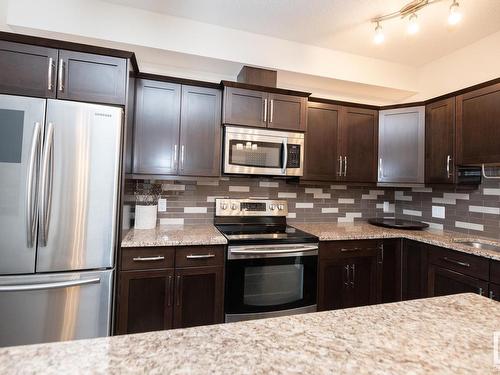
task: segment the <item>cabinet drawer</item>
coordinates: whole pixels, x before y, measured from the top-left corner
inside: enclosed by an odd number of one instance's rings
[[[174,267],[175,251],[174,247],[146,247],[142,248],[121,248],[121,270],[132,270],[153,269],[172,268]]]
[[[494,283],[500,284],[500,261],[496,261],[492,260],[491,262],[491,266],[490,281]]]
[[[372,256],[377,253],[381,244],[381,241],[375,240],[364,240],[360,241],[354,240],[348,241],[337,241],[321,242],[319,254],[320,259],[327,259],[346,258],[362,256]]]
[[[224,265],[224,246],[190,246],[188,247],[178,247],[176,250],[176,267],[190,267],[209,266]]]
[[[483,258],[451,250],[435,247],[431,247],[429,253],[429,263],[470,276],[484,280],[488,280],[489,276],[489,259]]]

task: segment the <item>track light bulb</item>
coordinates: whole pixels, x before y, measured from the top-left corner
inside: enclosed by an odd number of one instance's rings
[[[461,18],[462,20],[462,15],[459,8],[459,4],[457,0],[454,0],[449,10],[448,23],[451,25],[455,25],[460,22]]]
[[[409,22],[407,30],[408,34],[412,35],[416,34],[419,30],[419,26],[417,18],[417,15],[414,13],[412,13],[409,18]]]
[[[380,44],[384,42],[385,38],[384,34],[383,33],[382,27],[378,21],[375,29],[374,42],[376,44]]]

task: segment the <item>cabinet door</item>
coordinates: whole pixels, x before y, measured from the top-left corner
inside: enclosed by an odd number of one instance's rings
[[[177,174],[180,118],[181,92],[181,85],[148,80],[137,80],[136,107],[134,134],[134,140],[133,169],[134,173],[153,174]]]
[[[486,296],[488,289],[488,283],[484,281],[447,269],[432,264],[429,266],[428,277],[428,297],[441,296],[462,293],[475,293]]]
[[[458,164],[469,164],[496,163],[500,162],[500,83],[494,85],[467,93],[456,97],[457,158]]]
[[[223,117],[223,123],[227,124],[248,126],[261,127],[267,127],[268,98],[268,93],[259,91],[249,90],[230,87],[225,87],[224,92]]]
[[[175,283],[176,287],[175,292],[174,320],[173,322],[174,328],[182,328],[203,325],[215,324],[223,322],[223,267],[218,266],[216,267],[197,267],[176,269],[175,276]]]
[[[489,298],[494,299],[492,300],[499,301],[500,303],[500,284],[498,284],[490,283],[489,288]]]
[[[426,245],[414,241],[404,240],[402,252],[402,300],[407,300],[423,298],[427,297],[427,249]]]
[[[424,162],[425,157],[424,153],[425,139],[425,107],[414,107],[379,111],[379,136],[378,140],[379,144],[378,150],[379,154],[378,177],[378,182],[385,183],[424,183]]]
[[[348,304],[351,290],[349,282],[350,268],[349,264],[342,259],[329,259],[327,260],[320,260],[319,264],[318,287],[318,311],[322,311],[345,308]]]
[[[61,50],[59,53],[57,97],[61,99],[110,104],[125,105],[127,72],[125,59],[70,51]]]
[[[306,131],[307,107],[307,98],[288,95],[276,94],[271,93],[269,96],[269,106],[268,127],[271,128],[298,131]]]
[[[380,278],[381,276],[381,302],[385,303],[401,301],[401,278],[402,274],[401,261],[401,247],[402,239],[387,239],[383,241],[379,262],[379,267],[381,267]]]
[[[358,257],[348,260],[351,269],[350,282],[351,291],[349,294],[350,297],[347,302],[347,307],[354,307],[370,305],[378,303],[379,301],[378,273],[377,268],[378,267],[377,256],[373,256],[369,257]]]
[[[343,180],[351,182],[376,182],[377,176],[377,159],[378,111],[366,109],[346,107],[342,107],[340,124],[340,138],[342,146],[341,154],[344,158],[343,173]]]
[[[56,68],[58,56],[58,50],[49,48],[28,45],[4,41],[0,41],[0,92],[6,94],[11,94],[29,96],[55,98],[56,94]]]
[[[182,86],[181,130],[180,135],[180,157],[179,174],[191,176],[220,176],[221,137],[221,91],[216,89],[188,86]]]
[[[174,274],[173,268],[163,270],[145,271],[123,271],[119,273],[118,300],[117,327],[116,332],[119,334],[127,334],[167,329],[172,328],[173,296]]]
[[[455,97],[432,103],[426,106],[426,131],[425,136],[426,142],[425,155],[425,179],[426,183],[440,183],[438,184],[454,183],[455,145]]]
[[[305,162],[304,179],[315,180],[333,181],[339,178],[340,167],[338,159],[339,155],[338,150],[338,141],[339,119],[340,107],[328,104],[308,102],[308,118],[307,131],[305,134]]]

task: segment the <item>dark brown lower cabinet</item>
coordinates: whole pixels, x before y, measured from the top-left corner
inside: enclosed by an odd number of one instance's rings
[[[379,273],[381,288],[381,302],[383,303],[396,302],[401,300],[401,255],[402,239],[388,239],[383,241],[382,246],[382,253],[380,259],[380,267],[383,269]]]
[[[319,260],[318,291],[318,311],[369,305],[380,302],[380,276],[381,248],[378,241],[337,241],[320,243]]]
[[[404,300],[418,299],[427,297],[427,267],[428,269],[427,255],[428,247],[424,244],[415,241],[405,240],[404,239],[402,248],[401,259],[402,270],[401,271],[401,299]]]
[[[127,248],[121,250],[121,270],[118,279],[117,315],[116,334],[125,334],[212,324],[223,322],[224,248],[220,246],[195,246],[174,248]]]
[[[174,269],[159,270],[126,271],[120,272],[118,297],[119,303],[117,325],[117,334],[126,334],[168,329],[172,327],[172,315]]]
[[[475,293],[486,296],[488,291],[488,282],[444,268],[431,264],[428,271],[428,297],[441,296],[462,293]]]
[[[198,267],[177,269],[175,273],[176,285],[173,328],[181,328],[218,323],[223,322],[223,267],[217,266],[215,267]]]

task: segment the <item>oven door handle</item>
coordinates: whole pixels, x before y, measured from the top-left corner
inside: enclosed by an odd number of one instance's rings
[[[290,248],[275,248],[271,247],[268,249],[262,249],[256,250],[255,247],[245,247],[237,249],[230,249],[231,254],[275,254],[292,253],[312,251],[318,250],[318,245],[313,246],[294,247]]]

